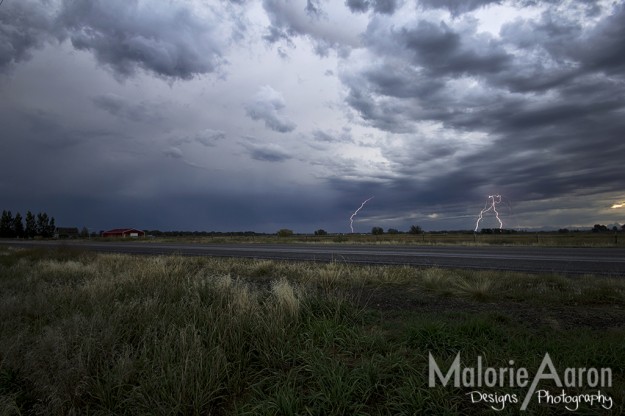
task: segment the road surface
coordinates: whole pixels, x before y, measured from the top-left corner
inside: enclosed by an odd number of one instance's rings
[[[61,247],[74,247],[101,252],[108,252],[147,255],[176,254],[194,256],[238,257],[263,259],[358,263],[365,264],[389,264],[398,265],[505,270],[533,272],[551,272],[567,274],[579,274],[590,273],[625,277],[625,248],[553,248],[517,246],[511,247],[489,246],[468,247],[450,246],[391,246],[369,245],[272,244],[192,244],[188,243],[128,242],[106,241],[102,242],[80,241],[42,241],[0,240],[0,244],[16,246]]]

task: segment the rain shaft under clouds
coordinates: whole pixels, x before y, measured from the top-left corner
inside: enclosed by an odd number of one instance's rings
[[[625,155],[625,4],[621,1],[428,1],[386,1],[273,0],[168,2],[140,0],[5,0],[0,7],[0,186],[3,210],[50,212],[61,226],[86,226],[95,230],[118,226],[171,229],[275,231],[285,227],[304,233],[320,228],[348,233],[350,213],[369,195],[376,196],[354,222],[355,232],[369,232],[372,226],[407,230],[414,223],[426,229],[471,229],[488,195],[501,194],[511,207],[501,215],[505,225],[521,228],[587,226],[625,222],[622,211],[610,207],[624,199]]]

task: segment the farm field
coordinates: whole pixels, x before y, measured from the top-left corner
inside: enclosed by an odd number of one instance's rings
[[[510,360],[534,374],[547,352],[557,368],[611,368],[612,386],[599,389],[613,400],[610,410],[581,402],[577,414],[623,414],[625,403],[625,280],[591,275],[573,277],[545,274],[449,269],[351,265],[338,262],[324,264],[229,258],[100,254],[72,248],[34,249],[0,247],[0,414],[216,414],[321,414],[518,414],[520,403],[508,403],[497,413],[485,402],[474,403],[467,394],[476,389],[428,384],[428,358],[431,353],[446,370],[459,352],[465,365],[474,365],[479,356],[490,367],[510,368]],[[540,415],[565,413],[563,404],[541,404],[532,399],[527,410]],[[528,388],[506,386],[480,388],[487,393],[517,395],[522,402]],[[596,393],[598,387],[567,388],[570,395]],[[540,387],[559,395],[561,389],[544,380]]]
[[[332,234],[324,235],[296,234],[291,236],[265,235],[222,235],[218,234],[205,236],[199,235],[162,236],[142,239],[144,241],[208,244],[249,243],[272,244],[276,243],[287,244],[301,243],[338,244],[421,245],[451,245],[484,246],[494,245],[513,246],[560,247],[625,247],[625,233],[621,232],[616,233],[612,232],[604,233],[580,232],[559,233],[555,232],[541,232],[537,233],[523,232],[508,234],[492,234],[447,232],[429,232],[421,234],[385,234],[381,235],[363,234]],[[131,239],[98,239],[98,241],[127,241]]]

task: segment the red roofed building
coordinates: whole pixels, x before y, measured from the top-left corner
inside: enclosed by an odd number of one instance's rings
[[[144,237],[146,232],[131,228],[118,228],[103,232],[102,235],[104,237]]]

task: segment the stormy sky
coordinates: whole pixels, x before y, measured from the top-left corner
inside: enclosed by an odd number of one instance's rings
[[[506,228],[578,227],[625,222],[625,80],[625,1],[491,0],[4,0],[0,6],[0,209],[44,211],[55,217],[58,226],[87,226],[92,232],[115,227],[135,227],[140,229],[274,232],[285,227],[301,233],[323,228],[331,232],[349,232],[349,217],[364,200],[374,196],[354,219],[355,232],[369,232],[373,226],[406,230],[415,223],[427,230],[472,229],[490,194],[503,196],[498,208]],[[481,224],[488,228],[498,224],[489,212]]]

